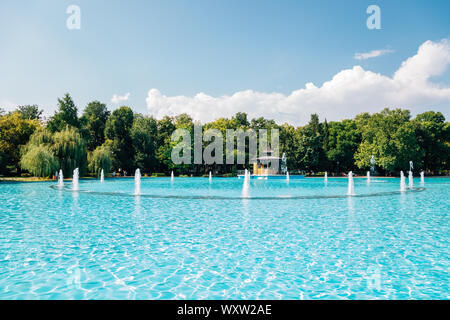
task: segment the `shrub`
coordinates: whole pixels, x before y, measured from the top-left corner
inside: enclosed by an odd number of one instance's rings
[[[46,177],[50,176],[57,171],[58,167],[58,162],[56,158],[50,150],[44,146],[35,146],[30,148],[23,156],[21,160],[20,164],[22,168],[28,171],[35,176],[40,177]]]
[[[151,177],[164,177],[167,175],[164,173],[153,173],[152,172]]]
[[[112,160],[112,153],[110,147],[103,145],[98,147],[91,153],[89,153],[88,160],[89,165],[88,166],[90,172],[96,176],[100,175],[102,168],[105,174],[109,173],[111,168]]]

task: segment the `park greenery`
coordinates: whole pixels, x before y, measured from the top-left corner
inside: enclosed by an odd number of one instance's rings
[[[15,111],[6,113],[0,109],[0,175],[9,176],[31,175],[38,177],[49,177],[61,169],[66,177],[71,177],[74,168],[79,168],[82,175],[98,176],[102,168],[106,172],[132,172],[139,167],[143,173],[159,176],[173,171],[180,175],[202,175],[211,170],[216,174],[228,175],[246,167],[250,167],[249,163],[242,165],[218,164],[212,165],[174,164],[171,160],[171,151],[175,144],[170,138],[174,130],[183,128],[193,132],[194,120],[186,114],[159,119],[133,112],[131,108],[123,106],[110,113],[105,104],[98,101],[90,102],[79,116],[79,111],[70,95],[66,94],[58,103],[57,111],[46,122],[42,117],[42,112],[37,105],[18,106]],[[423,170],[430,174],[446,174],[450,166],[450,125],[440,112],[428,111],[413,118],[408,110],[398,109],[385,109],[378,113],[361,113],[354,118],[340,121],[321,122],[316,114],[311,115],[309,123],[298,128],[287,123],[278,124],[273,120],[262,118],[248,120],[246,113],[237,113],[231,118],[221,118],[203,125],[203,130],[217,129],[225,136],[226,129],[279,129],[280,143],[280,153],[287,154],[287,165],[290,170],[301,170],[308,173],[327,172],[339,175],[350,170],[361,172],[369,169],[371,156],[376,158],[376,169],[379,174],[397,175],[399,170],[409,170],[409,161],[414,161],[414,170]]]

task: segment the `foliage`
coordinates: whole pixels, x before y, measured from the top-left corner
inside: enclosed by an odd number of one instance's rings
[[[362,141],[355,155],[356,164],[359,168],[364,169],[370,168],[370,160],[372,155],[376,157],[377,164],[380,168],[390,173],[401,170],[407,170],[409,167],[409,160],[419,164],[423,154],[418,143],[414,125],[410,123],[410,113],[406,110],[397,109],[393,110],[385,109],[382,112],[371,115],[364,114],[356,118],[358,129],[361,133]]]
[[[431,171],[448,170],[450,167],[450,147],[449,143],[450,139],[450,127],[449,123],[445,123],[445,119],[442,113],[430,111],[415,116],[414,123],[416,126],[416,132],[419,145],[424,152],[423,163],[422,165],[423,169]]]
[[[122,169],[131,172],[134,168],[134,153],[131,135],[131,130],[134,120],[134,115],[132,110],[128,107],[123,106],[113,112],[106,122],[105,129],[105,135],[107,139],[111,140],[111,145],[110,143],[111,150],[115,158],[117,159],[119,167],[114,166],[114,169]]]
[[[73,101],[70,95],[67,92],[62,100],[58,98],[58,110],[50,120],[47,124],[47,127],[52,133],[64,130],[67,126],[71,127],[80,128],[80,123],[77,114],[78,110]]]
[[[37,177],[47,177],[52,175],[57,171],[59,166],[57,158],[52,153],[47,146],[41,145],[35,145],[28,149],[28,150],[22,157],[20,163],[21,167],[29,172],[33,175]]]
[[[136,115],[130,133],[133,145],[135,158],[135,166],[142,169],[146,171],[152,171],[156,169],[156,148],[157,126],[157,121],[152,117],[145,117],[141,115]]]
[[[0,174],[20,175],[22,169],[35,176],[47,176],[62,167],[65,176],[71,176],[74,168],[79,167],[82,175],[88,168],[91,173],[99,174],[102,168],[107,172],[120,169],[132,172],[138,167],[144,172],[158,172],[166,175],[172,170],[178,175],[201,175],[213,170],[216,175],[234,175],[236,171],[249,167],[249,148],[246,142],[245,156],[246,165],[225,164],[202,165],[186,164],[176,165],[172,162],[171,153],[177,143],[171,140],[174,129],[186,129],[193,134],[195,121],[187,114],[159,119],[134,113],[129,107],[121,107],[110,114],[105,104],[95,101],[89,103],[79,119],[77,109],[70,95],[66,94],[62,99],[58,99],[58,109],[45,127],[40,120],[42,112],[36,105],[19,106],[16,111],[7,113],[0,109]],[[450,157],[450,125],[440,112],[427,111],[411,119],[409,111],[398,109],[385,109],[375,114],[363,113],[352,119],[321,123],[318,116],[313,114],[308,124],[302,127],[295,127],[286,123],[279,125],[273,120],[262,117],[249,120],[246,113],[240,112],[229,118],[220,118],[203,125],[203,133],[209,129],[216,129],[223,135],[223,150],[226,151],[226,129],[248,130],[279,129],[280,137],[280,156],[286,152],[288,171],[301,170],[314,173],[326,171],[338,173],[351,170],[367,170],[370,166],[371,155],[375,156],[377,168],[380,173],[397,174],[399,170],[409,170],[409,161],[413,161],[416,170],[425,170],[437,173],[449,171]],[[203,141],[202,151],[212,142]],[[187,142],[193,150],[194,138]],[[267,137],[270,144],[270,130],[267,130]],[[237,158],[237,149],[233,154]]]
[[[321,133],[321,126],[319,122],[318,114],[312,114],[310,121],[305,127],[299,129],[296,134],[295,143],[297,147],[296,150],[296,158],[297,158],[299,167],[305,170],[310,171],[317,171],[320,169],[321,161],[325,159],[323,147],[323,137]]]
[[[328,128],[328,141],[324,143],[327,159],[329,160],[330,166],[329,170],[334,172],[345,171],[349,171],[354,169],[354,155],[359,146],[361,137],[354,120],[349,120],[348,119],[338,122],[330,122]]]
[[[53,140],[54,142],[51,148],[58,159],[60,167],[63,171],[64,176],[71,177],[75,168],[79,168],[80,174],[81,176],[86,172],[87,160],[87,151],[85,142],[81,136],[78,129],[71,127],[66,127],[65,130],[58,132],[53,135]]]
[[[17,107],[17,111],[22,115],[24,119],[33,120],[40,120],[43,112],[43,110],[39,110],[39,107],[36,105],[22,105],[24,106],[19,106]]]
[[[113,156],[109,146],[106,144],[96,148],[94,151],[89,153],[88,160],[88,167],[90,172],[95,174],[96,176],[100,176],[102,168],[105,174],[109,173],[111,169]]]
[[[30,137],[36,129],[42,126],[41,122],[36,119],[26,119],[17,111],[16,111],[0,117],[0,173],[4,174],[14,170],[20,175],[20,148],[27,143]]]
[[[92,151],[96,148],[102,145],[105,141],[105,130],[106,122],[110,115],[110,111],[107,109],[106,105],[98,101],[94,101],[89,103],[85,109],[84,109],[82,117],[80,119],[81,125],[82,123],[83,132],[85,132],[87,146],[88,150]]]

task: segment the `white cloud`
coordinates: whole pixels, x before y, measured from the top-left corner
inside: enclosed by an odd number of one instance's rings
[[[201,92],[192,97],[182,96],[166,96],[156,89],[151,89],[148,93],[146,100],[149,113],[159,118],[165,115],[173,116],[182,113],[188,113],[195,119],[204,122],[210,121],[222,117],[230,117],[237,112],[247,112],[250,118],[262,116],[281,122],[286,121],[295,125],[303,124],[307,122],[311,113],[318,113],[322,119],[337,120],[352,117],[361,112],[376,112],[386,107],[397,107],[408,108],[414,113],[422,112],[431,109],[441,111],[448,118],[450,107],[450,87],[443,87],[429,81],[430,77],[442,74],[447,68],[450,62],[450,48],[449,41],[443,40],[438,42],[427,41],[419,47],[417,54],[403,62],[401,66],[392,77],[365,70],[360,66],[340,71],[331,80],[327,81],[321,86],[317,86],[312,83],[307,83],[304,88],[294,91],[288,95],[277,93],[263,93],[250,90],[237,92],[232,95],[213,97]]]
[[[355,59],[360,60],[365,60],[371,58],[377,57],[390,53],[394,52],[394,50],[387,49],[383,49],[381,50],[373,50],[369,52],[365,53],[356,53],[354,56]]]
[[[119,104],[120,102],[127,101],[129,99],[130,93],[126,93],[126,94],[122,96],[116,94],[115,93],[111,99],[111,102],[115,104]]]

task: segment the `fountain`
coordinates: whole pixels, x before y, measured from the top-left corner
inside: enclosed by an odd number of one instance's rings
[[[103,183],[104,181],[104,171],[102,168],[100,176],[100,182]]]
[[[409,171],[408,179],[409,189],[413,189],[413,172],[411,171]]]
[[[325,172],[324,179],[325,184],[327,184],[328,180],[328,176],[327,172]]]
[[[376,161],[374,155],[372,155],[370,161],[371,166],[370,170],[373,176],[374,174],[375,176],[375,169],[376,171],[375,167]]]
[[[401,171],[400,174],[400,190],[401,192],[405,192],[406,191],[406,187],[405,178],[403,171]]]
[[[79,168],[75,168],[73,172],[73,176],[72,185],[73,185],[72,189],[75,190],[79,190]]]
[[[172,170],[171,172],[171,181],[175,180],[174,179],[174,174]]]
[[[420,174],[420,183],[423,187],[424,183],[425,185],[424,180],[424,171],[421,171]]]
[[[64,185],[63,175],[62,168],[59,172],[58,179],[58,185],[59,187],[63,187]]]
[[[370,175],[370,171],[367,171],[367,184],[370,184],[371,180]]]
[[[349,196],[353,196],[355,195],[354,186],[353,173],[351,170],[348,174],[348,190],[347,195]]]
[[[281,171],[282,173],[286,173],[287,171],[287,162],[286,153],[283,153],[281,161]]]
[[[141,173],[139,167],[135,172],[135,195],[140,195],[141,193]]]
[[[212,180],[212,173],[210,170],[209,175],[209,181],[211,184]]]
[[[245,170],[244,177],[244,181],[243,185],[242,194],[243,197],[249,197],[249,196],[250,174],[248,170],[246,168]]]
[[[289,173],[290,172],[286,171],[286,180],[289,181],[290,177],[289,178]]]

